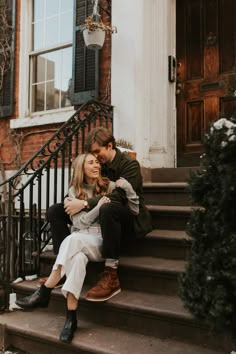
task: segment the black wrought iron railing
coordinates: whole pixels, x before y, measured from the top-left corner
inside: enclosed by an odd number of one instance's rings
[[[86,135],[93,128],[97,126],[103,126],[112,129],[113,113],[113,107],[109,105],[96,101],[90,101],[80,107],[72,117],[62,125],[58,131],[10,178],[0,185],[0,187],[5,189],[5,200],[0,200],[0,279],[8,284],[17,277],[35,273],[39,273],[39,261],[40,253],[50,238],[50,226],[45,217],[47,208],[54,203],[63,201],[68,189],[72,171],[72,161],[78,154],[84,152]]]

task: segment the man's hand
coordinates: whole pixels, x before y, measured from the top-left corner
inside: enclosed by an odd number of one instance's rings
[[[81,199],[67,197],[66,199],[65,197],[64,204],[65,211],[68,215],[72,216],[79,212],[83,209],[84,209],[84,200],[79,200]]]
[[[115,182],[116,187],[118,187],[123,188],[123,187],[127,181],[125,178],[121,177]]]

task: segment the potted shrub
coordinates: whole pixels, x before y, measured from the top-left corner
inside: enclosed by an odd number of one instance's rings
[[[106,33],[113,34],[111,33],[116,33],[117,31],[116,27],[112,27],[108,25],[105,25],[102,20],[100,15],[97,12],[97,14],[90,16],[87,17],[84,24],[81,26],[81,30],[83,33],[84,40],[87,48],[96,50],[97,49],[101,49],[103,46],[105,38]]]
[[[137,154],[134,150],[133,144],[128,141],[124,139],[117,139],[116,142],[117,147],[118,147],[121,152],[124,152],[128,154],[135,159],[137,155]]]

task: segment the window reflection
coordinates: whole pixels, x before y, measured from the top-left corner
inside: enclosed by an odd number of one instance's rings
[[[53,17],[45,21],[45,32],[46,38],[45,43],[45,47],[50,47],[58,44],[59,42],[59,35],[58,37],[59,31],[59,20],[58,15],[57,17]]]
[[[59,9],[60,1],[58,0],[45,0],[45,16],[48,17],[52,16],[59,13]],[[41,0],[37,0],[39,1]]]
[[[35,79],[35,83],[45,82],[45,57],[43,56],[39,56],[37,57],[36,58],[36,71],[35,69],[36,74]]]
[[[35,0],[34,2],[33,29],[34,35],[33,50],[41,49],[61,44],[65,42],[72,41],[73,15],[73,1],[48,0]]]
[[[37,21],[43,18],[44,14],[44,5],[43,1],[34,1],[34,21]]]
[[[43,48],[44,46],[44,22],[40,21],[40,22],[35,23],[33,27],[34,27],[34,40],[33,47],[35,50],[39,48]]]
[[[38,111],[43,111],[44,109],[45,103],[44,105],[45,91],[45,84],[38,84],[34,86],[33,87],[33,91],[34,103],[33,110],[37,112]]]
[[[72,12],[68,12],[70,13],[66,13],[61,16],[61,28],[60,41],[63,42],[67,42],[71,40],[72,38],[72,33],[73,25],[72,27],[73,21],[73,17]]]
[[[61,0],[61,12],[70,11],[72,8],[73,10],[73,0]]]
[[[55,85],[54,81],[50,82],[47,82],[46,85],[46,110],[55,109],[59,108],[59,104],[60,90],[55,87]]]
[[[46,76],[46,80],[54,80],[59,77],[60,71],[60,58],[61,52],[59,51],[55,51],[47,54],[47,59]]]
[[[72,71],[71,67],[72,57],[72,48],[71,47],[36,56],[34,65],[35,69],[35,74],[33,80],[33,84],[35,92],[34,97],[36,101],[35,108],[36,111],[40,110],[44,110],[55,109],[63,107],[71,106],[71,81]],[[43,98],[45,94],[46,99]]]

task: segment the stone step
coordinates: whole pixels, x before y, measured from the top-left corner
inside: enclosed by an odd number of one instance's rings
[[[78,311],[78,328],[75,332],[74,338],[71,344],[63,344],[58,340],[60,332],[64,323],[64,316],[63,312],[59,313],[50,311],[50,305],[48,309],[38,309],[32,312],[20,311],[15,311],[11,313],[5,313],[0,316],[0,327],[1,333],[5,332],[6,347],[9,343],[17,348],[32,354],[66,354],[70,353],[91,354],[152,354],[225,354],[225,350],[213,350],[200,345],[202,341],[197,345],[177,341],[172,336],[162,339],[155,336],[148,336],[112,327],[104,327],[101,323],[97,324],[87,321],[81,320]]]
[[[166,258],[173,259],[186,259],[189,247],[189,241],[190,239],[186,232],[182,230],[154,229],[142,239],[137,239],[129,251],[129,255],[140,256],[146,256]],[[43,252],[41,255],[41,259],[46,262],[47,255],[52,255],[52,253]],[[55,256],[52,261],[54,263]]]
[[[133,255],[158,257],[162,258],[177,259],[186,259],[188,252],[189,246],[188,242],[189,238],[184,230],[171,230],[153,229],[144,239],[138,240],[135,245],[133,250],[130,251]]]
[[[156,205],[147,205],[152,217],[152,224],[154,229],[159,229],[182,230],[186,230],[187,223],[189,220],[191,212],[194,208],[190,206],[176,206],[168,205],[170,206]]]
[[[181,206],[191,205],[191,198],[190,194],[188,190],[188,184],[183,182],[178,182],[166,183],[144,183],[143,187],[145,204],[162,205],[177,205]]]
[[[178,278],[185,268],[185,261],[180,259],[169,259],[146,256],[124,256],[120,257],[119,272],[119,277],[122,288],[139,291],[145,291],[150,293],[169,294],[178,293]],[[95,284],[100,274],[104,268],[104,262],[100,263],[90,262],[87,267],[87,273],[85,283],[91,285]],[[49,275],[56,257],[50,252],[45,252],[41,257],[41,275]]]
[[[223,337],[210,334],[207,328],[201,323],[193,319],[191,315],[185,310],[181,301],[178,297],[155,294],[142,293],[138,291],[124,290],[118,295],[104,303],[97,303],[86,301],[85,298],[88,288],[85,286],[82,292],[79,304],[78,316],[80,320],[89,321],[98,324],[102,324],[115,329],[119,329],[134,333],[163,339],[172,338],[193,344],[201,344],[210,348],[220,350],[230,350],[230,342]],[[14,285],[19,297],[30,293],[36,289],[36,284],[33,280],[32,282],[25,282]],[[56,300],[57,306],[50,305],[49,310],[57,311],[54,308],[60,309],[65,305],[65,300],[59,289],[54,289],[52,295],[52,303]],[[30,324],[26,324],[28,328],[31,328]],[[51,326],[47,325],[46,331]]]
[[[170,182],[185,182],[187,181],[189,177],[191,172],[194,172],[200,169],[199,165],[198,167],[188,167],[168,168],[158,168],[152,169],[152,173],[151,180],[153,182],[165,182],[163,183]]]

